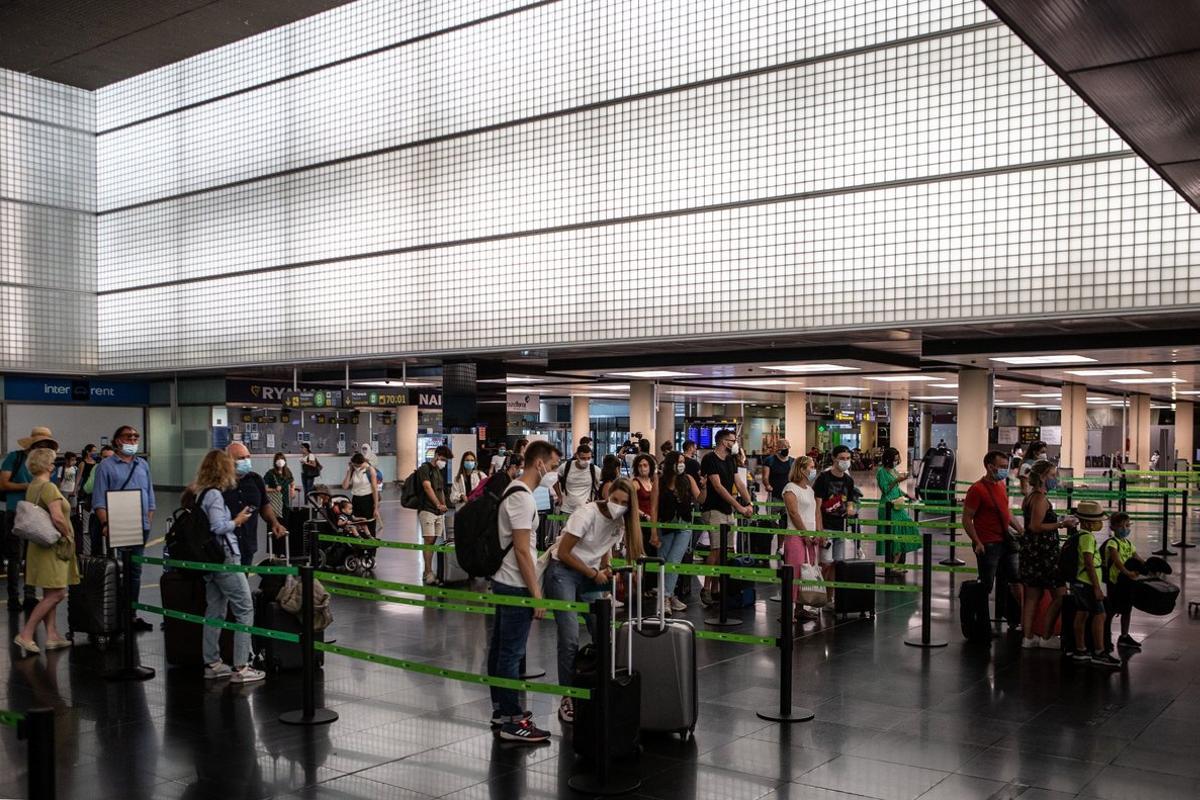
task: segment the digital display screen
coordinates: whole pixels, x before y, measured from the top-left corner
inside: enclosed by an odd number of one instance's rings
[[[687,434],[687,440],[698,444],[701,436],[699,426],[689,426]]]
[[[704,426],[699,429],[700,433],[698,445],[701,448],[712,448],[713,429],[708,426]]]
[[[942,455],[935,455],[929,459],[928,467],[931,469],[941,469],[945,467],[946,457]]]

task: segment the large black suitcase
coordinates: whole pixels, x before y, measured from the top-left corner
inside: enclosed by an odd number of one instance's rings
[[[976,643],[990,642],[992,637],[992,628],[988,606],[988,593],[985,586],[979,580],[967,580],[962,583],[959,589],[959,613],[960,625],[963,635],[969,642]]]
[[[1130,597],[1133,607],[1144,613],[1157,616],[1168,615],[1174,611],[1180,591],[1179,587],[1158,576],[1145,576],[1133,581],[1129,587]]]
[[[870,589],[850,589],[839,587],[835,589],[835,613],[840,616],[855,613],[860,615],[873,616],[875,611],[875,591]],[[875,570],[876,566],[874,560],[862,559],[835,561],[834,569],[835,581],[868,584],[875,584],[876,580]]]
[[[202,573],[190,570],[172,570],[161,575],[159,588],[163,607],[199,616],[206,616],[206,585]],[[203,625],[166,616],[163,622],[164,652],[168,666],[198,666],[203,664]],[[223,660],[232,665],[232,631],[222,630],[220,637],[219,649]],[[227,619],[232,621],[232,614],[227,614]]]
[[[73,639],[76,634],[83,633],[95,644],[103,646],[120,632],[119,606],[120,570],[118,562],[110,555],[102,552],[98,555],[78,556],[80,583],[68,587],[68,636]],[[100,550],[104,549],[103,539]]]
[[[595,647],[590,644],[580,649],[576,656],[573,685],[592,690],[593,699],[574,701],[575,716],[572,737],[575,752],[589,763],[596,763],[599,759],[599,742],[596,737],[598,705],[595,698],[599,680],[608,681],[610,704],[607,729],[604,734],[608,743],[610,756],[615,759],[629,758],[640,754],[640,740],[642,695],[641,676],[632,669],[632,626],[626,626],[628,642],[625,652],[630,655],[624,670],[617,670],[615,641],[612,647],[613,658],[611,664],[599,664]],[[632,596],[632,577],[627,595]]]
[[[310,561],[315,543],[312,539],[311,525],[308,530],[305,525],[313,515],[309,507],[293,507],[288,509],[285,522],[288,532],[286,539],[288,551],[287,557],[294,563],[306,563]],[[272,535],[268,534],[268,553],[274,555],[281,555],[279,541]]]
[[[255,657],[262,668],[269,672],[276,672],[298,670],[302,668],[302,650],[299,643],[288,642],[269,637],[254,635],[252,639],[252,647]],[[254,607],[254,626],[270,630],[301,634],[302,628],[300,621],[296,616],[284,610],[274,598],[261,591],[256,591],[252,594]],[[314,653],[317,666],[323,665],[323,651]],[[324,631],[316,631],[315,641],[324,641]]]

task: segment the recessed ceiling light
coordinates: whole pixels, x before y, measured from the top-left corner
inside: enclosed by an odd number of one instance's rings
[[[1077,355],[1057,354],[1056,355],[1014,356],[989,358],[990,361],[1000,362],[1011,365],[1047,365],[1062,364],[1095,363],[1097,359]]]
[[[890,376],[864,376],[864,380],[893,383],[912,382],[937,382],[943,379],[931,376],[911,375],[892,375]]]
[[[791,373],[811,373],[859,371],[859,368],[847,366],[831,364],[794,364],[792,365],[780,365],[776,366],[764,365],[766,369],[786,372]]]
[[[812,387],[809,391],[817,394],[835,392],[860,391],[867,391],[866,387],[852,386],[833,386],[831,387]]]
[[[916,401],[957,401],[958,397],[955,395],[943,395],[941,396],[914,396],[909,399]]]
[[[1168,410],[1174,407],[1171,405],[1153,405],[1153,404],[1149,407],[1153,410]]]
[[[996,406],[1027,407],[1034,407],[1033,403],[1021,401],[997,401],[993,404]]]
[[[944,388],[957,389],[959,384],[955,383],[931,383],[929,387]]]
[[[1196,395],[1200,395],[1200,391],[1194,390],[1177,390],[1175,394],[1184,395],[1188,395],[1192,396]]]
[[[667,370],[661,370],[649,369],[632,371],[607,373],[608,375],[620,377],[653,379],[668,378],[701,377],[699,374]]]
[[[1130,378],[1126,379],[1113,379],[1111,382],[1119,384],[1133,385],[1158,384],[1173,384],[1186,383],[1187,381],[1177,378]]]
[[[668,394],[674,396],[709,395],[729,395],[733,393],[727,390],[695,389],[679,389],[666,392]]]
[[[1097,368],[1093,369],[1065,370],[1066,374],[1091,377],[1105,377],[1131,375],[1147,375],[1152,374],[1150,371],[1136,368]]]
[[[775,378],[758,378],[756,379],[730,380],[724,382],[730,385],[735,386],[751,387],[758,386],[780,386],[805,388],[805,383]]]
[[[1061,397],[1061,392],[1055,392],[1053,393],[1031,393],[1021,394],[1022,397],[1042,399],[1044,398],[1051,399]]]
[[[411,387],[428,387],[436,385],[428,382],[409,381],[405,382],[400,380],[383,380],[381,381],[356,381],[352,383],[353,386],[376,387]]]

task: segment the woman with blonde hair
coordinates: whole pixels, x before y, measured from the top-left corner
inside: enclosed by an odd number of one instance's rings
[[[41,652],[35,642],[37,625],[44,623],[46,630],[45,650],[51,650],[69,647],[72,643],[60,635],[57,626],[57,606],[65,598],[68,586],[78,584],[80,579],[75,553],[73,526],[70,521],[70,506],[58,487],[50,479],[57,453],[52,449],[40,447],[30,451],[25,464],[32,478],[26,490],[24,499],[48,512],[55,527],[61,535],[58,542],[48,547],[33,542],[29,543],[26,558],[25,586],[43,588],[43,597],[28,615],[24,626],[13,641],[25,656]]]
[[[642,534],[637,507],[637,489],[630,479],[620,478],[613,483],[606,499],[589,502],[571,513],[552,552],[544,581],[545,596],[555,599],[587,602],[600,596],[609,586],[612,576],[610,561],[613,548],[623,542],[628,562],[636,562],[644,553]],[[557,632],[558,675],[560,684],[568,687],[572,683],[575,657],[578,650],[579,629],[576,614],[558,613],[555,617]],[[564,697],[560,705],[559,719],[567,724],[574,721],[572,699]],[[590,634],[595,639],[595,621],[590,613],[584,617]]]
[[[193,505],[205,514],[212,534],[223,546],[226,564],[241,564],[241,555],[236,529],[250,519],[257,510],[251,507],[243,508],[236,517],[231,515],[222,493],[237,486],[237,477],[233,460],[225,451],[213,449],[205,456],[198,469],[194,481],[185,493],[184,505]],[[228,608],[232,608],[236,622],[243,625],[253,625],[253,606],[246,573],[219,571],[205,574],[206,592],[206,618],[225,619]],[[233,638],[233,667],[221,660],[219,645],[220,629],[205,625],[203,633],[204,678],[208,680],[227,678],[234,683],[246,683],[263,680],[266,674],[250,666],[250,635],[235,631]]]
[[[821,530],[820,515],[820,505],[816,500],[812,485],[818,475],[813,460],[807,455],[796,458],[789,473],[788,482],[782,492],[790,529],[798,531],[817,532]],[[784,562],[794,567],[794,577],[799,578],[801,565],[819,565],[819,557],[823,544],[823,539],[816,537],[785,535],[783,544]],[[796,619],[817,619],[818,614],[797,603],[794,606]],[[793,601],[797,601],[800,587],[793,583]]]

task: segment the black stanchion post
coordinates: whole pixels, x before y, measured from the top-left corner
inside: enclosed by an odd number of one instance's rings
[[[921,622],[921,634],[919,639],[905,639],[905,645],[924,648],[935,648],[947,646],[947,640],[933,639],[931,625],[932,575],[932,563],[933,553],[932,532],[927,531],[922,533],[923,546],[922,551]]]
[[[885,557],[885,569],[884,571],[885,579],[889,579],[895,576],[896,572],[893,568],[895,556],[894,548],[895,542],[890,539],[884,541]],[[883,533],[890,536],[893,532],[894,528],[891,523],[892,517],[892,505],[890,501],[883,500],[883,520],[885,523]]]
[[[1118,488],[1119,495],[1118,504],[1118,510],[1122,512],[1127,512],[1127,490],[1128,486],[1126,473],[1122,472],[1119,479]]]
[[[107,680],[121,681],[126,680],[146,680],[155,677],[155,669],[139,665],[133,623],[135,616],[133,605],[133,554],[129,548],[123,548],[121,552],[122,571],[118,601],[122,639],[123,637],[121,663],[119,667],[105,671],[102,676]]]
[[[1067,500],[1067,513],[1069,514],[1073,513],[1073,483],[1068,483],[1066,488]]]
[[[611,754],[609,737],[611,706],[609,669],[613,661],[611,634],[612,628],[612,611],[610,601],[605,599],[592,601],[592,613],[596,619],[596,632],[597,679],[590,702],[594,704],[596,712],[593,716],[595,721],[593,737],[597,745],[592,771],[573,775],[568,781],[568,787],[581,794],[608,796],[627,794],[640,788],[641,782],[635,775],[612,776],[611,765]]]
[[[793,622],[794,607],[793,590],[795,577],[793,565],[784,565],[779,570],[781,589],[781,624],[779,640],[780,660],[780,694],[778,708],[756,712],[758,717],[770,721],[791,723],[812,720],[815,715],[813,711],[804,707],[792,706],[794,641]]]
[[[1171,550],[1169,544],[1169,494],[1163,491],[1163,502],[1161,516],[1161,546],[1159,550],[1153,551],[1153,555],[1164,556],[1178,555],[1175,551]]]
[[[947,557],[939,562],[942,566],[961,566],[966,563],[957,557],[956,552],[957,517],[956,504],[956,497],[954,493],[950,493],[948,503],[950,507],[950,522],[951,526],[949,534],[950,544],[950,549]]]
[[[1186,481],[1180,496],[1181,504],[1180,531],[1180,537],[1179,541],[1174,542],[1172,546],[1182,549],[1191,548],[1195,546],[1187,541],[1187,527],[1189,511],[1189,503],[1188,498],[1189,490]]]
[[[310,565],[299,566],[302,595],[302,629],[300,637],[300,643],[302,658],[302,709],[285,712],[279,716],[280,722],[293,725],[311,725],[328,724],[338,719],[338,714],[330,709],[316,707],[316,684],[315,675],[316,669],[313,592],[314,584],[314,568]]]
[[[709,617],[704,620],[705,624],[722,627],[735,626],[741,624],[741,619],[728,617],[729,587],[729,575],[721,574],[718,578],[719,590],[718,615],[714,617]],[[729,525],[724,523],[720,526],[719,557],[719,564],[723,567],[727,565],[728,557],[728,543]]]
[[[26,712],[25,717],[18,725],[18,738],[27,741],[27,787],[30,800],[53,800],[56,796],[56,776],[54,722],[54,710],[47,708],[38,708]]]
[[[1112,508],[1113,478],[1113,470],[1110,468],[1107,473],[1108,481],[1108,492],[1109,496],[1107,500],[1107,507],[1110,512]]]

